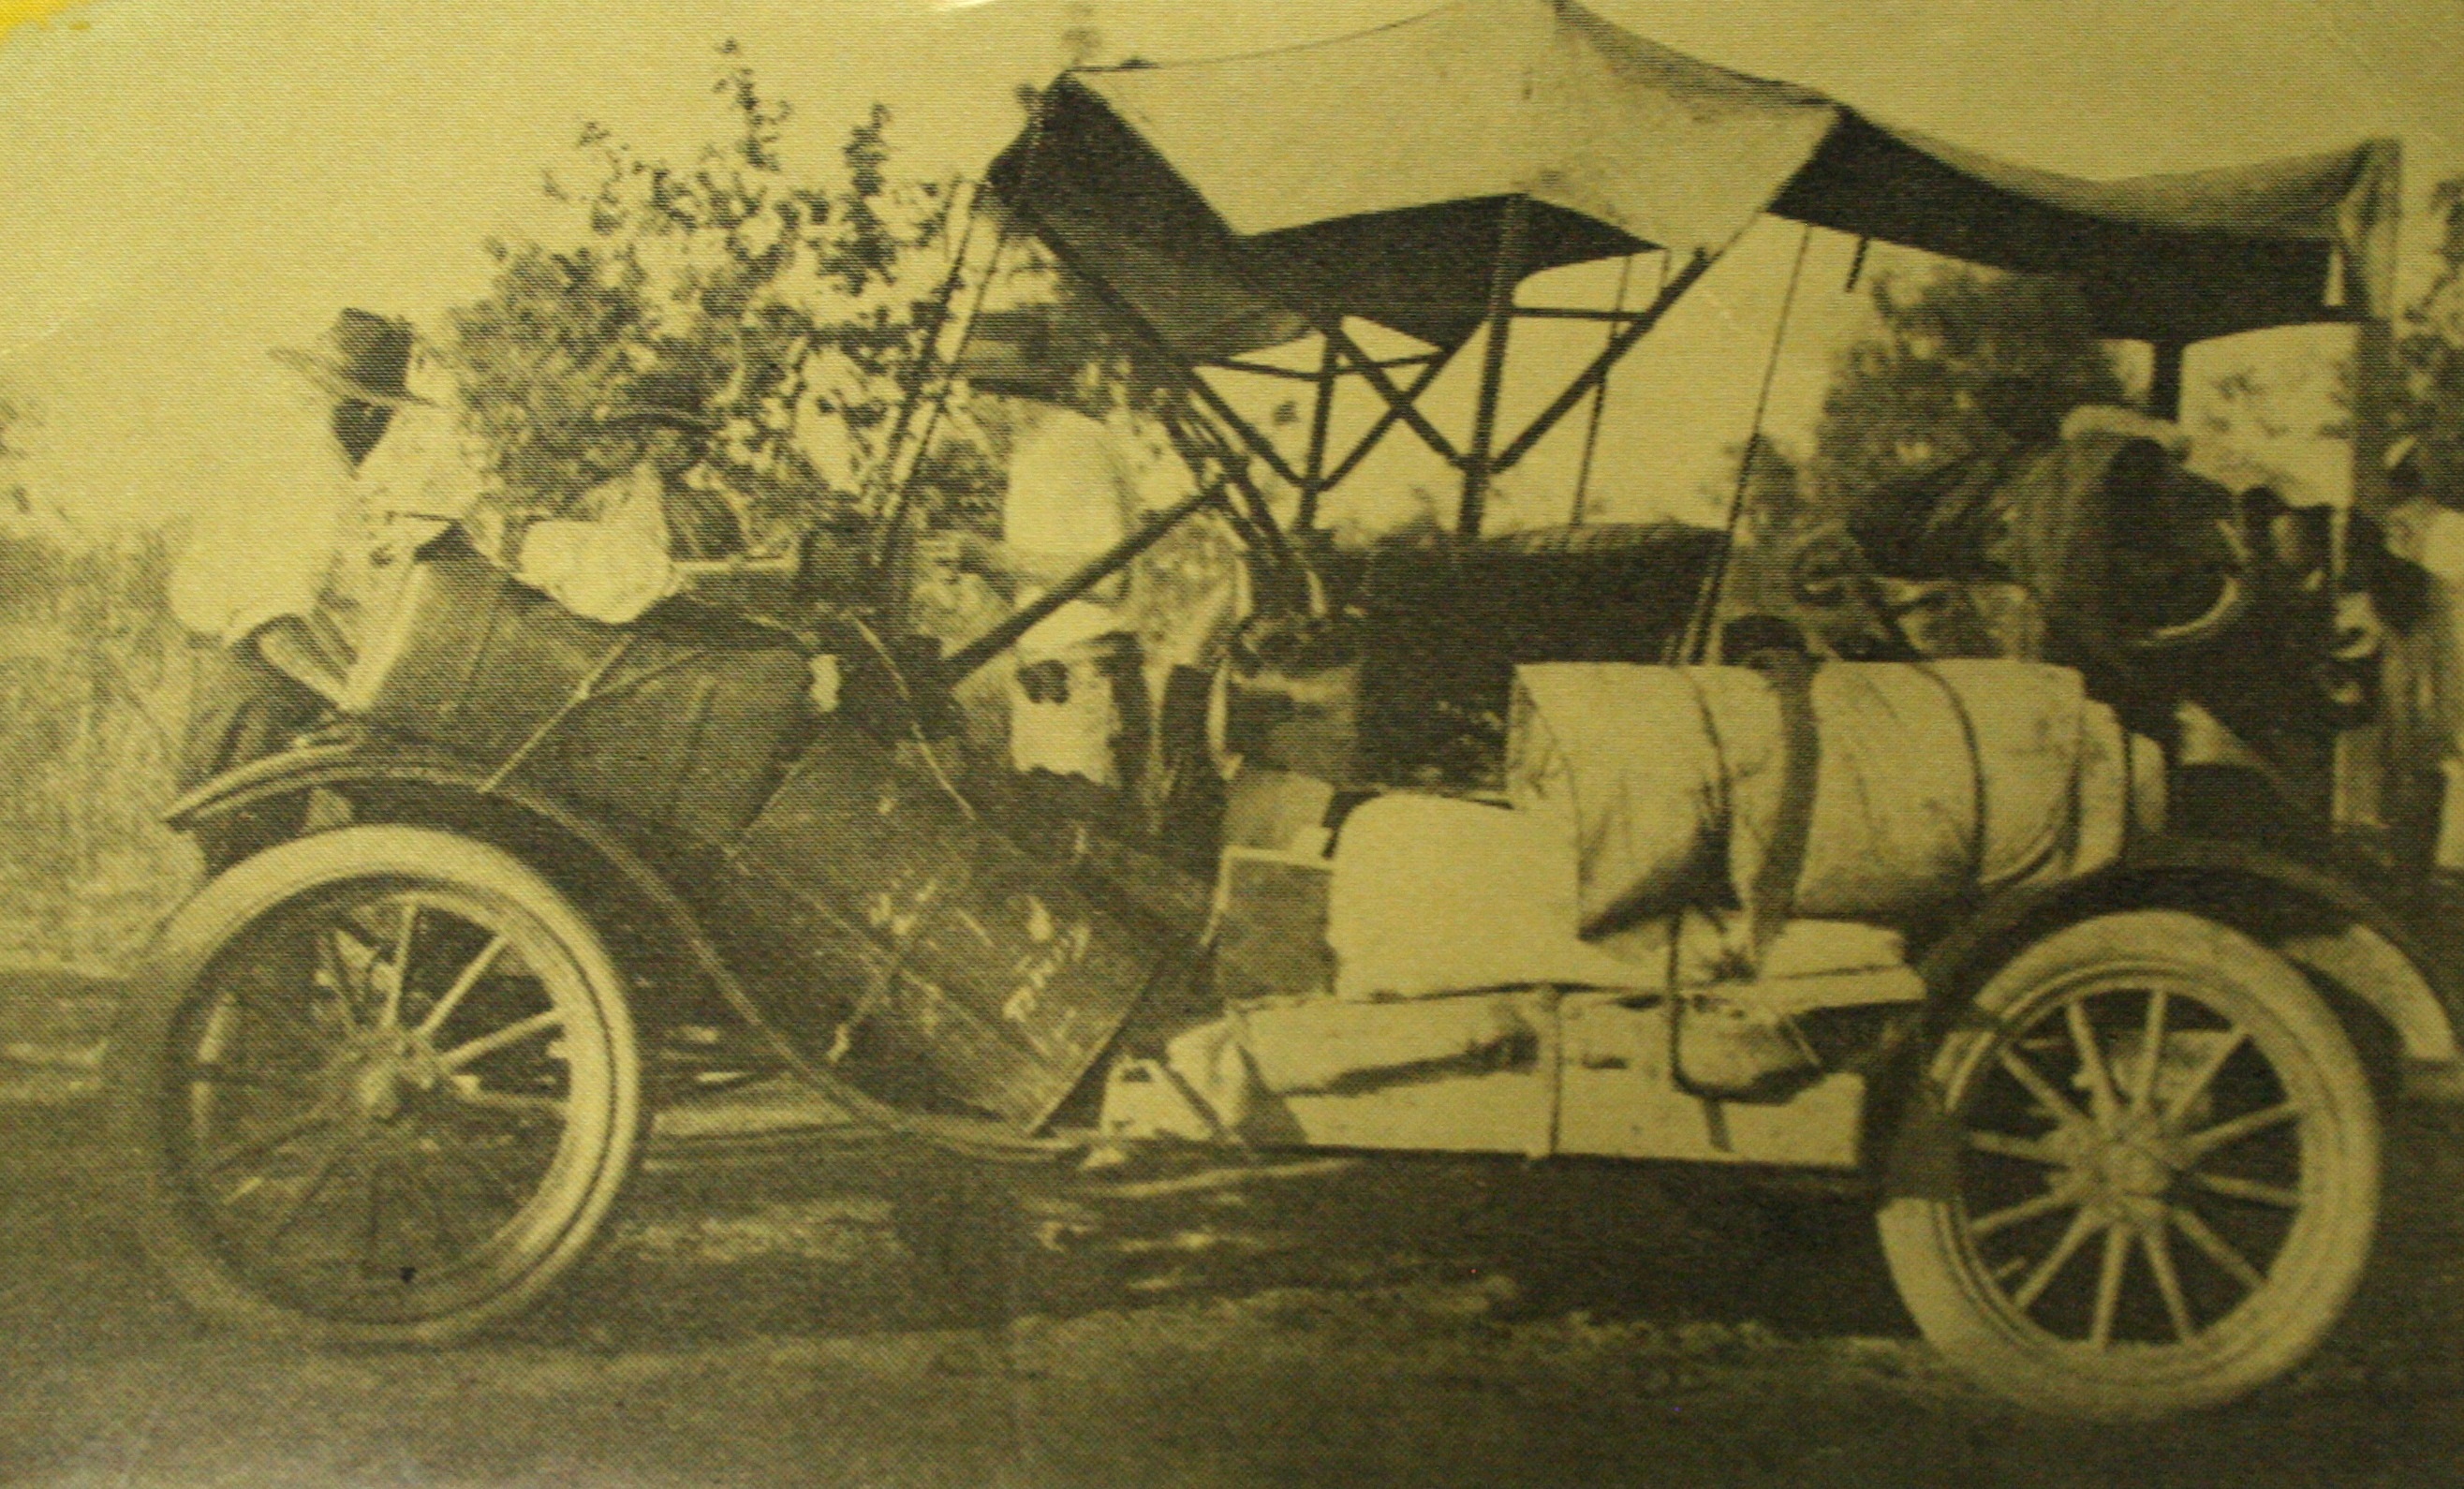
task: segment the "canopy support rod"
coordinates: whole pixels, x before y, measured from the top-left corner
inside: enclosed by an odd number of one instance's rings
[[[1654,302],[1618,332],[1587,367],[1494,460],[1492,470],[1500,471],[1511,469],[1599,383],[1683,294],[1710,268],[1715,259],[1709,252],[1698,250],[1694,257],[1662,288]]]
[[[1155,516],[1140,529],[941,662],[941,675],[946,686],[956,686],[996,655],[1008,648],[1045,620],[1130,563],[1199,510],[1221,501],[1225,483],[1219,479]]]
[[[1582,526],[1585,520],[1588,490],[1609,389],[1609,380],[1604,376],[1594,392],[1577,472],[1570,517],[1570,526]],[[1630,283],[1635,255],[1629,254],[1621,261],[1614,300],[1615,311],[1621,317]],[[1664,274],[1665,254],[1661,258]]]
[[[1622,324],[1636,318],[1639,312],[1630,312],[1622,309],[1601,310],[1577,307],[1542,307],[1517,306],[1512,313],[1515,319],[1567,319]]]
[[[1317,382],[1319,374],[1305,370],[1281,367],[1237,360],[1226,360],[1207,364],[1229,370],[1252,375],[1275,378],[1287,381]]]
[[[1088,267],[1061,235],[1022,205],[1014,209],[1037,222],[1039,238],[1078,282],[1089,288],[1130,328],[1185,397],[1192,397],[1235,432],[1251,451],[1263,458],[1281,479],[1298,488],[1302,481],[1280,451],[1224,400],[1114,286]],[[1235,478],[1245,496],[1254,491],[1244,471]],[[1263,511],[1263,496],[1256,501]]]
[[[1503,208],[1485,316],[1486,337],[1469,449],[1464,464],[1458,530],[1466,538],[1479,536],[1492,471],[1492,450],[1498,405],[1513,318],[1513,298],[1521,278],[1529,211],[1529,199],[1519,194],[1507,198]]]
[[[1280,479],[1296,488],[1303,486],[1302,479],[1269,439],[1243,417],[1194,369],[1174,360],[1177,379],[1187,392],[1194,393],[1214,416],[1236,433],[1244,446],[1265,462]]]
[[[1263,533],[1246,516],[1238,503],[1226,500],[1220,503],[1218,508],[1244,548],[1256,552],[1270,552],[1272,546]]]
[[[1375,449],[1397,423],[1402,422],[1404,410],[1417,408],[1417,401],[1451,362],[1453,350],[1435,355],[1427,361],[1410,387],[1399,391],[1371,427],[1325,478],[1322,489],[1331,489],[1341,484]]]
[[[1295,527],[1303,535],[1315,528],[1320,496],[1325,487],[1326,457],[1337,379],[1340,373],[1338,354],[1331,339],[1323,339],[1320,365],[1316,377],[1315,397],[1299,505]]]
[[[1299,484],[1277,450],[1234,411],[1114,286],[1086,267],[1062,236],[1024,206],[1015,206],[1018,215],[1037,225],[1039,237],[1066,270],[1093,293],[1131,330],[1165,372],[1186,406],[1193,397],[1231,424],[1246,443],[1293,485]],[[1278,562],[1290,563],[1298,558],[1243,462],[1233,459],[1211,426],[1206,426],[1213,450],[1197,450],[1195,437],[1175,409],[1159,410],[1161,421],[1180,456],[1203,488],[1215,487],[1200,467],[1200,455],[1212,454],[1221,476],[1241,493],[1249,524],[1264,537]],[[1118,558],[1123,564],[1148,545],[1141,543]],[[1100,560],[1082,574],[1100,568]]]
[[[1381,437],[1394,418],[1409,425],[1429,448],[1451,465],[1461,468],[1463,457],[1418,407],[1418,399],[1451,359],[1451,351],[1429,361],[1409,392],[1398,387],[1377,361],[1372,359],[1335,323],[1320,327],[1325,337],[1341,350],[1345,360],[1367,381],[1388,405],[1391,417],[1373,431]]]
[[[1210,460],[1223,479],[1241,494],[1248,522],[1261,534],[1278,560],[1290,561],[1295,556],[1289,542],[1274,516],[1268,500],[1254,483],[1244,463],[1223,446],[1220,436],[1201,421],[1194,427],[1173,409],[1158,410],[1161,421],[1177,452],[1198,479],[1205,483],[1208,479],[1202,465]]]

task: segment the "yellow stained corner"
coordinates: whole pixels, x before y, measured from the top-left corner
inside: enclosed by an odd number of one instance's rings
[[[0,37],[20,25],[40,20],[83,5],[87,0],[0,0]]]

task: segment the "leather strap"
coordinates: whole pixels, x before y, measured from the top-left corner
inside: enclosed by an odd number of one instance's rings
[[[1803,656],[1783,653],[1768,667],[1780,711],[1782,757],[1781,794],[1770,842],[1750,884],[1748,908],[1749,951],[1756,963],[1792,916],[1809,848],[1820,763],[1820,742],[1811,691],[1816,663]]]

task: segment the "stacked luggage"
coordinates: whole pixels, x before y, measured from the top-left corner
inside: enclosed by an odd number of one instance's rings
[[[1226,1071],[1277,1095],[1305,1065],[1311,1088],[1428,1066],[1427,1045],[1485,1035],[1486,1023],[1443,1016],[1459,996],[1529,987],[1627,990],[1639,998],[1683,997],[1705,1029],[1733,1028],[1749,1075],[1769,1052],[1799,1049],[1787,1022],[1815,1010],[1910,1001],[1924,994],[1904,956],[1907,934],[1993,895],[2056,886],[2101,871],[2164,821],[2164,760],[2152,742],[2130,735],[2070,669],[2013,661],[1829,665],[1805,672],[1578,663],[1516,669],[1504,803],[1404,793],[1375,797],[1347,817],[1326,868],[1324,925],[1332,975],[1315,987],[1236,1006],[1226,1027],[1191,1038],[1186,1084],[1243,1106]],[[1372,1032],[1376,1039],[1331,1040],[1328,1020]],[[1234,895],[1224,908],[1234,930],[1244,909]],[[1245,1062],[1223,1060],[1227,1040],[1245,1049]],[[1424,1007],[1424,1028],[1397,1004]]]

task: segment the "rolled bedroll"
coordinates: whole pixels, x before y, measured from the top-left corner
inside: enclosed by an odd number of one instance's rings
[[[2162,761],[2151,743],[2126,734],[2108,707],[2088,698],[2073,669],[2012,661],[1950,661],[1922,664],[1827,664],[1809,678],[1815,768],[1810,822],[1788,914],[1901,925],[1969,897],[2066,882],[2111,865],[2133,836],[2159,829],[2164,812]],[[1548,817],[1577,860],[1581,930],[1595,935],[1683,904],[1752,904],[1785,811],[1792,749],[1778,682],[1756,669],[1573,664],[1518,668],[1508,739],[1507,786],[1517,808]]]

